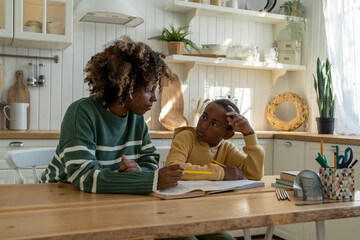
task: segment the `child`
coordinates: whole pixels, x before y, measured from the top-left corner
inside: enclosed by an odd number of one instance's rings
[[[260,146],[254,131],[245,117],[239,114],[237,106],[232,102],[226,99],[220,100],[216,100],[207,105],[199,120],[196,128],[190,127],[182,127],[175,130],[170,151],[166,161],[166,166],[174,164],[180,164],[187,170],[212,172],[212,175],[194,174],[186,174],[182,180],[237,180],[246,178],[256,180],[261,180],[264,158],[264,149]],[[234,135],[234,131],[240,132],[244,135],[245,145],[243,149],[244,153],[239,150],[235,145],[225,140],[230,138]],[[214,160],[227,167],[223,167],[210,160]]]
[[[71,104],[67,110],[62,123],[59,143],[54,158],[41,177],[41,182],[70,182],[82,191],[100,193],[146,194],[159,189],[163,189],[177,185],[177,181],[181,179],[183,167],[177,165],[171,166],[158,170],[157,164],[159,159],[159,155],[151,141],[143,115],[149,110],[157,99],[156,92],[157,87],[161,88],[161,80],[165,77],[171,77],[171,71],[163,60],[164,56],[152,50],[148,45],[138,42],[134,42],[129,38],[124,36],[105,49],[91,58],[85,69],[87,73],[85,80],[90,88],[90,97],[80,99]]]

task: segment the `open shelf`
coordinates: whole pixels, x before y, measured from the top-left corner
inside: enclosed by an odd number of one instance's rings
[[[273,87],[276,83],[279,77],[283,76],[287,71],[306,71],[306,66],[298,65],[294,65],[278,63],[274,63],[258,62],[237,60],[222,58],[212,58],[196,56],[178,55],[171,55],[166,57],[165,61],[168,63],[181,63],[186,64],[186,68],[187,72],[186,75],[186,79],[188,78],[189,72],[192,69],[198,64],[199,65],[221,66],[226,67],[232,67],[249,69],[270,70],[272,71],[272,77],[271,75],[272,85]]]
[[[239,9],[228,7],[223,7],[212,5],[207,4],[190,2],[179,0],[172,0],[165,8],[166,11],[176,12],[183,13],[188,13],[193,10],[197,10],[197,15],[201,15],[221,17],[235,19],[244,20],[254,22],[264,23],[271,24],[286,23],[286,17],[285,15],[269,13],[252,11],[251,10]]]

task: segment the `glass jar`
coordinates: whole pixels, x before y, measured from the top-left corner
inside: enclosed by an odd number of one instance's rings
[[[32,86],[36,86],[36,81],[37,81],[35,76],[36,74],[36,64],[32,63],[34,62],[29,62],[28,65],[28,72],[27,85]]]
[[[37,83],[36,81],[37,86],[39,86],[44,87],[45,85],[45,64],[41,63],[39,65],[39,73]]]

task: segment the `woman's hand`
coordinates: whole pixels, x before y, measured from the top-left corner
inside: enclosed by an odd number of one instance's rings
[[[229,166],[224,168],[225,175],[223,180],[240,180],[247,179],[244,175],[242,171],[241,171],[237,168],[234,166]]]
[[[139,165],[134,161],[132,160],[126,159],[125,155],[123,153],[121,162],[118,168],[118,172],[132,172],[141,171],[141,169]]]
[[[226,113],[227,121],[228,119],[228,124],[231,125],[234,131],[241,132],[244,136],[252,134],[254,134],[254,131],[251,126],[247,119],[243,116],[235,111],[231,106],[227,106],[230,111]]]
[[[178,185],[178,180],[179,182],[184,175],[184,173],[182,172],[184,169],[184,167],[178,164],[174,164],[176,165],[172,165],[161,168],[158,172],[158,182],[157,189],[160,190],[176,186]]]

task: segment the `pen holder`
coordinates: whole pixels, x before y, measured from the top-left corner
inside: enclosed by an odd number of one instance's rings
[[[342,168],[338,169],[330,168],[320,168],[319,173],[322,185],[323,194],[325,198],[333,199],[338,200],[349,200],[354,198],[354,168]]]

